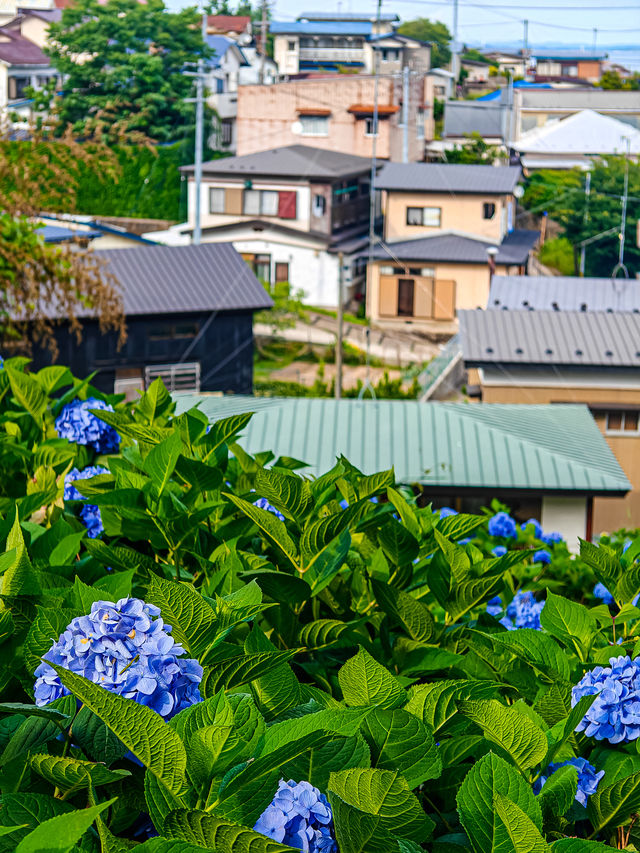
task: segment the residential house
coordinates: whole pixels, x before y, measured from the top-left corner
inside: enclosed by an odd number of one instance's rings
[[[528,406],[376,400],[342,400],[301,398],[273,399],[179,395],[174,396],[180,413],[197,404],[212,422],[242,412],[255,412],[238,443],[253,455],[268,447],[277,455],[293,456],[307,463],[301,473],[316,477],[330,469],[342,454],[365,475],[392,468],[398,481],[422,490],[422,499],[439,507],[449,505],[461,511],[478,512],[495,497],[509,504],[518,522],[534,517],[541,519],[544,530],[561,532],[573,551],[579,548],[578,537],[589,539],[600,530],[593,524],[592,504],[594,497],[600,504],[615,503],[630,489],[628,481],[585,406]]]
[[[444,101],[454,96],[455,92],[455,76],[452,72],[442,68],[430,68],[426,75],[427,93],[427,101],[432,104],[436,98],[437,100]],[[428,138],[431,139],[434,135],[429,133]]]
[[[505,310],[465,311],[460,313],[460,331],[464,361],[468,371],[468,393],[487,403],[510,403],[537,404],[580,403],[588,406],[614,454],[632,485],[629,495],[613,500],[594,500],[592,525],[595,532],[640,525],[640,316],[632,311],[590,310]],[[575,308],[585,298],[587,306],[599,289],[598,285],[586,285],[582,296],[578,282],[572,289]],[[586,453],[572,427],[567,425],[567,440],[575,443],[577,452]],[[565,289],[559,285],[558,300]],[[629,289],[640,287],[635,281]]]
[[[339,257],[343,255],[345,303],[364,286],[364,267],[359,257],[368,243],[371,161],[365,158],[294,144],[249,155],[220,159],[204,164],[202,191],[202,240],[206,242],[231,241],[262,281],[269,285],[286,282],[311,305],[337,306],[338,300]],[[190,240],[194,223],[195,197],[193,166],[181,169],[189,181],[188,194],[189,221],[164,232],[152,232],[151,239],[170,244],[186,243]]]
[[[336,71],[348,69],[370,73],[374,70],[374,57],[371,40],[376,35],[392,35],[399,18],[396,14],[384,13],[377,18],[371,15],[320,13],[303,13],[293,22],[270,21],[269,30],[274,40],[274,58],[281,73],[285,75],[295,75],[305,71]],[[403,49],[394,45],[393,49]]]
[[[48,32],[50,24],[61,21],[62,10],[57,8],[44,9],[30,8],[19,8],[15,17],[3,26],[16,31],[25,38],[44,50],[48,43]]]
[[[243,86],[238,92],[237,137],[237,152],[241,155],[262,151],[269,145],[292,145],[302,141],[319,149],[348,153],[362,157],[371,157],[373,153],[375,94],[377,86],[378,98],[378,124],[375,155],[381,159],[402,160],[405,137],[402,104],[403,81],[400,75],[380,77],[376,83],[375,77],[362,75],[326,75],[318,77],[280,82],[270,86]],[[408,121],[406,140],[409,160],[422,160],[424,156],[425,135],[432,122],[432,105],[425,102],[425,79],[422,73],[412,73],[409,80]]]
[[[0,7],[0,27],[4,26],[15,18],[24,9],[24,4],[16,0],[2,0]],[[48,11],[56,8],[57,4],[51,0],[29,0],[28,7],[29,11]]]
[[[31,117],[32,105],[27,95],[29,87],[37,90],[45,88],[50,81],[59,83],[60,77],[56,69],[52,67],[51,62],[38,45],[23,36],[17,28],[3,26],[0,30],[0,115],[11,118],[17,114],[23,120],[27,120]]]
[[[543,82],[574,82],[579,81],[593,84],[597,84],[602,76],[603,64],[607,57],[606,52],[595,50],[577,49],[534,49],[529,52],[535,66],[534,76],[536,81]]]
[[[528,60],[526,56],[523,56],[522,51],[508,52],[497,50],[483,51],[483,53],[490,61],[492,66],[497,68],[500,74],[513,78],[522,78],[526,77],[528,69]]]
[[[61,214],[42,214],[37,220],[40,224],[39,230],[46,242],[90,243],[93,250],[104,249],[111,249],[134,248],[143,245],[155,245],[155,241],[123,227],[106,222],[94,217],[83,215]]]
[[[134,398],[136,389],[144,389],[159,375],[171,390],[220,391],[246,394],[252,391],[253,363],[253,340],[252,319],[254,311],[271,308],[272,300],[231,244],[216,243],[182,247],[150,246],[96,251],[95,255],[104,263],[106,272],[114,277],[121,289],[127,326],[127,340],[119,350],[117,332],[101,334],[97,320],[90,311],[82,312],[82,339],[80,344],[64,322],[56,330],[60,362],[69,366],[76,376],[98,371],[92,381],[103,392],[127,393]],[[39,368],[52,362],[49,350],[34,351],[34,367]]]
[[[374,251],[374,262],[368,271],[367,314],[373,322],[397,325],[406,323],[432,330],[444,321],[453,329],[457,310],[486,306],[492,272],[522,274],[526,272],[531,251],[539,236],[537,231],[515,230],[515,193],[521,174],[519,167],[425,164],[384,164],[375,184],[383,194],[384,240]]]
[[[460,58],[460,66],[465,78],[464,82],[467,89],[474,91],[480,91],[487,88],[490,77],[489,72],[491,67],[489,63],[471,59],[467,59],[463,57]]]
[[[567,117],[550,121],[525,133],[510,146],[519,157],[522,166],[529,169],[545,168],[558,169],[580,168],[587,170],[591,168],[594,159],[609,155],[622,155],[628,152],[636,157],[640,154],[640,131],[618,119],[589,110],[582,110]]]
[[[225,36],[241,43],[241,44],[250,43],[252,39],[252,20],[250,16],[238,15],[228,15],[216,14],[207,16],[207,35],[220,35]]]

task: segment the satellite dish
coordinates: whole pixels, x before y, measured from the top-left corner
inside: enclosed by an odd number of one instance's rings
[[[523,197],[524,193],[524,189],[521,185],[517,185],[514,190],[513,194],[515,198],[519,199]]]
[[[303,126],[301,122],[299,121],[295,121],[291,126],[291,132],[295,135],[301,135],[303,130]]]

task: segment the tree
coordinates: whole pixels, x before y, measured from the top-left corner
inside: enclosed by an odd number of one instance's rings
[[[500,158],[500,152],[497,146],[487,144],[478,132],[474,132],[466,135],[468,141],[462,145],[456,145],[452,151],[446,151],[446,159],[448,163],[481,164],[491,164],[496,160]]]
[[[481,62],[490,65],[492,61],[486,57],[486,56],[476,49],[471,48],[466,50],[460,59],[465,60]]]
[[[523,201],[526,207],[537,212],[547,211],[548,215],[563,226],[565,235],[573,248],[575,273],[578,269],[581,242],[613,229],[613,233],[600,238],[586,247],[585,275],[608,277],[618,262],[619,237],[624,179],[626,165],[624,157],[607,157],[606,162],[596,162],[591,171],[590,196],[585,195],[585,174],[575,169],[562,174],[545,171],[538,172],[531,177]],[[628,162],[629,182],[625,244],[625,264],[631,278],[640,272],[640,250],[637,245],[636,229],[640,210],[640,166],[634,162]]]
[[[432,21],[427,18],[418,18],[402,24],[398,29],[399,33],[419,40],[432,43],[432,55],[431,59],[432,67],[444,67],[450,62],[451,56],[450,44],[452,36],[446,25],[438,21]]]
[[[640,89],[640,76],[637,72],[625,78],[620,75],[617,71],[604,71],[598,85],[603,89],[608,90],[636,90]]]
[[[116,167],[104,145],[94,145],[92,152],[78,144],[68,132],[62,140],[48,141],[36,132],[23,146],[32,150],[18,160],[0,159],[0,305],[0,340],[3,354],[28,353],[34,344],[46,346],[56,356],[55,326],[65,322],[79,337],[81,333],[80,315],[88,313],[97,315],[102,330],[119,329],[121,342],[125,335],[122,301],[116,282],[106,274],[103,265],[94,255],[79,244],[47,244],[39,232],[34,218],[43,208],[42,199],[54,200],[57,191],[60,198],[74,199],[80,173],[78,163],[100,162],[105,172]]]
[[[55,109],[61,133],[70,124],[75,132],[95,139],[106,133],[109,139],[145,137],[158,143],[182,138],[193,124],[194,106],[185,102],[193,92],[193,77],[184,74],[204,53],[199,17],[193,8],[174,13],[166,11],[163,0],[111,0],[103,5],[97,0],[78,0],[63,10],[61,21],[50,26],[48,52],[55,66],[65,77],[65,90]]]

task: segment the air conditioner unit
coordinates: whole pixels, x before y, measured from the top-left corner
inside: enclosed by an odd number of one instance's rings
[[[190,391],[198,393],[200,390],[201,366],[199,362],[171,364],[145,366],[145,389],[156,379],[160,377],[169,392]]]

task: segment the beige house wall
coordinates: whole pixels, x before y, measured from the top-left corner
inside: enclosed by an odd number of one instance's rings
[[[49,27],[49,23],[35,17],[28,16],[20,23],[20,32],[22,36],[39,46],[42,50],[47,44],[47,36]]]
[[[366,135],[366,116],[348,112],[353,105],[374,105],[374,78],[362,75],[352,76],[337,74],[331,77],[283,82],[267,86],[251,85],[239,87],[236,124],[237,132],[237,152],[240,156],[277,147],[299,144],[366,157],[372,157],[373,135]],[[401,79],[381,77],[379,88],[380,119],[376,151],[378,157],[385,159],[398,159],[402,153],[401,100]],[[419,137],[416,122],[417,109],[424,103],[424,82],[421,76],[411,78],[409,118],[409,159],[413,161],[424,159],[424,137]],[[329,112],[327,133],[323,135],[308,135],[295,132],[301,113],[315,109]],[[384,107],[397,107],[397,112],[385,117]],[[424,127],[428,126],[428,109],[425,113]]]
[[[502,241],[506,228],[506,207],[509,201],[515,207],[512,196],[486,195],[476,194],[472,195],[418,192],[414,193],[389,191],[384,194],[385,238],[388,241],[419,238],[432,235],[441,231],[455,231],[486,240]],[[441,211],[440,227],[407,225],[407,216],[406,212],[408,207],[439,207]],[[483,218],[483,206],[485,202],[496,204],[496,212],[490,221]]]

